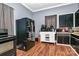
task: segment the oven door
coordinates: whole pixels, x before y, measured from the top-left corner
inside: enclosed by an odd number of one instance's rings
[[[0,55],[5,55],[6,57],[6,54],[9,55],[14,52],[9,52],[12,51],[14,47],[13,46],[14,41],[9,41],[7,42],[0,43]]]

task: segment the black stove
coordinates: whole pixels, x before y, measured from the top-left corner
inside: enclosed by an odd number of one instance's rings
[[[8,35],[8,30],[7,29],[0,29],[0,56],[15,56],[16,55],[16,36],[13,35]],[[6,47],[6,49],[3,49],[4,48]],[[8,48],[8,47],[10,47]],[[1,49],[2,48],[2,49]],[[10,48],[10,49],[9,49]],[[3,49],[3,50],[2,49]]]

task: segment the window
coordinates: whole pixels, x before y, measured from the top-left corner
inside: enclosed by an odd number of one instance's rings
[[[73,14],[68,14],[64,15],[60,15],[59,18],[59,27],[73,27]]]

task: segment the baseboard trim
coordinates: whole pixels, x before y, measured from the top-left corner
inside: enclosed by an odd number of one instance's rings
[[[57,43],[57,45],[67,46],[71,46],[68,44],[61,44]]]
[[[75,53],[79,56],[79,55],[74,48],[70,45],[70,46]]]

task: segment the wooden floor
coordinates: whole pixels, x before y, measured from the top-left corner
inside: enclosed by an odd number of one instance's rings
[[[17,49],[17,56],[77,56],[77,54],[73,51],[71,47],[67,46],[59,45],[50,44],[46,43],[36,43],[36,45],[28,51],[26,52],[27,51],[22,51]]]

